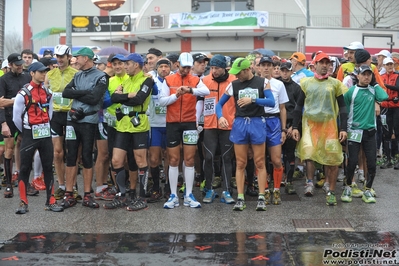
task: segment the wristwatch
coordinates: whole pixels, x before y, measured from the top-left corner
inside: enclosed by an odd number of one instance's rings
[[[256,98],[251,98],[251,102],[254,103],[256,102]]]

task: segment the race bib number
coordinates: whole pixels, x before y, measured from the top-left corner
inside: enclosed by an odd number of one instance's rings
[[[382,125],[386,126],[387,124],[386,119],[386,115],[380,115],[381,119],[381,121]]]
[[[73,126],[67,126],[66,128],[65,139],[68,140],[76,140],[76,134]]]
[[[363,131],[364,130],[355,130],[349,129],[348,132],[348,140],[351,141],[360,143],[362,139]]]
[[[63,106],[69,106],[70,102],[70,99],[64,98],[62,97],[62,93],[58,92],[54,92],[53,95],[53,102],[58,105]]]
[[[166,114],[167,107],[163,107],[158,104],[160,103],[156,103],[155,106],[155,112],[157,115],[161,115],[162,113],[162,115]]]
[[[110,115],[109,114],[106,118],[106,123],[107,121],[108,126],[112,127],[116,127],[116,120],[117,122],[116,116]]]
[[[183,132],[183,144],[193,145],[197,144],[198,138],[198,131],[196,130],[187,130]]]
[[[254,99],[259,98],[259,93],[258,89],[249,88],[245,88],[247,89],[240,90],[238,94],[238,97],[239,99],[244,98],[248,98]]]
[[[43,123],[45,124],[33,125],[32,126],[32,133],[33,139],[39,139],[46,138],[51,136],[50,124],[48,123]]]
[[[205,98],[204,101],[204,116],[209,116],[215,114],[215,112],[216,98],[214,97],[210,98]]]
[[[126,115],[129,115],[130,112],[133,111],[133,107],[129,106],[122,105],[121,108],[122,113]]]

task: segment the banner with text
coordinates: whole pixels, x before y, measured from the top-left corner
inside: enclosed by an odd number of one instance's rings
[[[244,11],[228,11],[226,12],[216,12],[194,13],[171,13],[169,16],[169,28],[191,27],[216,26],[251,26],[268,27],[268,12]]]
[[[131,30],[130,15],[124,16],[111,16],[111,22],[109,16],[72,16],[72,32],[109,32],[111,28],[112,32],[130,32]]]

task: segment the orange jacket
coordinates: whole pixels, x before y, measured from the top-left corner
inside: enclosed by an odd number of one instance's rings
[[[215,111],[216,105],[225,92],[227,87],[230,83],[236,79],[233,75],[229,75],[229,77],[226,81],[219,83],[213,80],[212,73],[203,78],[202,82],[208,87],[210,91],[209,95],[205,96],[204,101],[204,129],[221,129],[218,125],[218,119]],[[223,115],[227,120],[229,124],[229,128],[223,128],[223,130],[231,130],[235,114],[235,104],[234,97],[230,97],[230,99],[224,104],[223,109]],[[213,109],[213,115],[206,115],[207,104]]]
[[[394,98],[399,96],[397,91],[391,90],[392,89],[387,89],[386,91],[388,95],[389,96],[388,101],[385,101],[381,102],[381,107],[386,108],[397,108],[399,107],[399,103],[395,103],[392,101]],[[397,80],[399,76],[399,74],[393,72],[393,73],[390,74],[386,73],[382,75],[381,76],[383,80],[384,83],[389,85],[396,86],[397,86]]]
[[[196,110],[197,96],[190,94],[184,94],[177,99],[174,103],[167,106],[166,119],[166,123],[183,122],[196,122]],[[200,78],[196,76],[189,74],[183,78],[180,73],[176,73],[165,77],[165,81],[170,89],[170,94],[175,94],[177,90],[180,86],[188,86],[193,88],[197,87],[198,83],[200,82]]]

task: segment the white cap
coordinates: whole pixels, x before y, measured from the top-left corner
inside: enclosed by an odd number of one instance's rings
[[[364,47],[362,43],[360,42],[351,42],[349,46],[343,47],[343,49],[348,50],[355,50],[364,49]]]
[[[59,45],[55,46],[54,50],[54,54],[57,55],[66,55],[64,54],[72,55],[71,49],[66,45]]]
[[[374,55],[377,56],[382,55],[386,57],[391,57],[391,53],[387,50],[382,50],[378,53]]]
[[[7,59],[3,61],[1,67],[2,68],[8,67],[8,60]]]
[[[178,63],[179,62],[181,67],[186,67],[188,66],[192,67],[193,65],[193,60],[194,62],[192,55],[190,53],[184,52],[182,53],[181,53],[178,59]]]
[[[385,65],[389,63],[394,63],[393,59],[391,57],[387,57],[383,59],[383,65]]]

